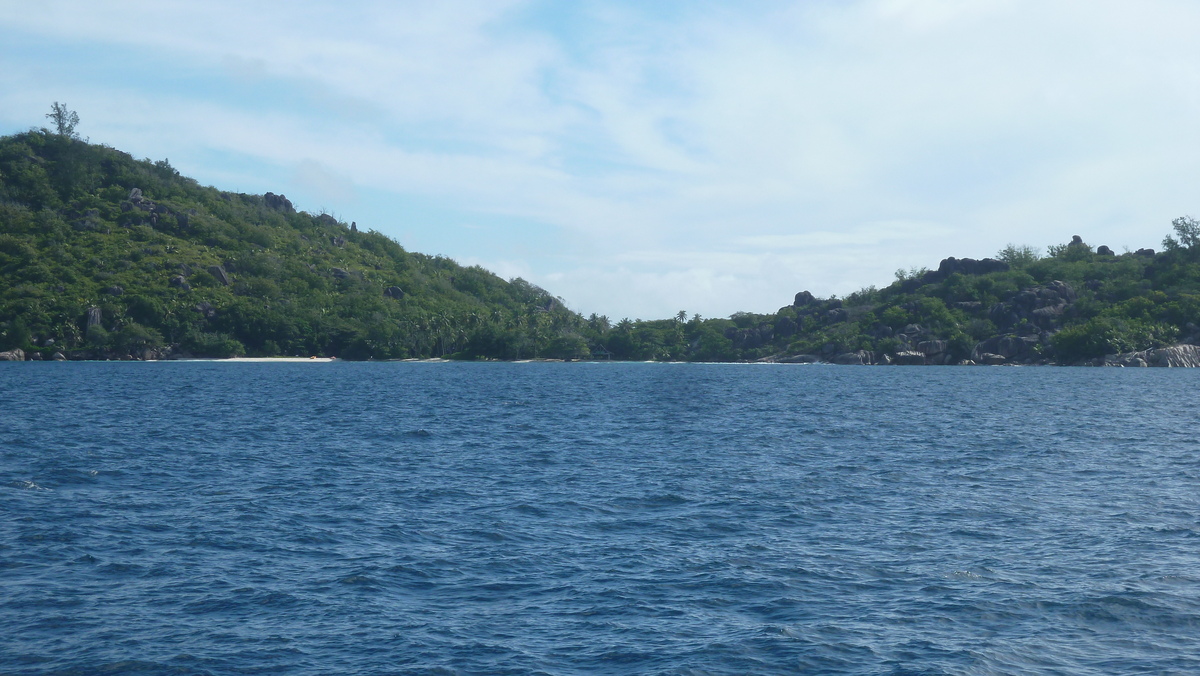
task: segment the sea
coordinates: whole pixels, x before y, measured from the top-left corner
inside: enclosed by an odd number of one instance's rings
[[[810,365],[614,363],[436,363],[0,362],[0,675],[449,674],[1191,674],[1200,672],[1200,369],[845,367]]]

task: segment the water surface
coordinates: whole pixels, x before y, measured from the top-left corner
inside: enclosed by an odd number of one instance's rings
[[[1200,371],[1179,369],[939,368],[649,364],[513,364],[3,363],[0,377],[0,674],[292,674],[633,674],[850,673],[854,674],[1189,673],[1200,671],[1200,456],[1194,405]]]

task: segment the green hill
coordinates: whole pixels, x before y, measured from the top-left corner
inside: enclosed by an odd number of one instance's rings
[[[1094,249],[1077,236],[1071,243],[1051,247],[1045,258],[1028,246],[1009,246],[994,259],[944,259],[937,270],[898,271],[896,281],[885,289],[867,288],[843,298],[820,299],[801,291],[792,303],[773,314],[738,313],[727,319],[688,319],[682,311],[674,320],[622,322],[601,332],[600,341],[618,358],[686,360],[828,362],[851,364],[960,364],[964,363],[1067,364],[1136,363],[1154,355],[1128,355],[1177,343],[1200,343],[1200,223],[1185,217],[1173,222],[1176,235],[1164,239],[1165,251],[1142,250],[1117,254],[1104,245]],[[1186,350],[1173,364],[1196,360],[1200,352]],[[1111,357],[1125,352],[1124,360]]]
[[[21,348],[34,359],[60,352],[72,358],[136,358],[184,355],[219,357],[237,355],[333,355],[353,359],[457,356],[474,358],[587,357],[586,343],[578,333],[583,321],[543,290],[521,280],[506,281],[481,268],[460,266],[450,259],[409,252],[389,238],[323,214],[298,213],[284,196],[234,194],[199,185],[164,162],[140,161],[114,149],[42,130],[0,138],[0,349]]]
[[[408,251],[387,237],[328,216],[297,212],[284,196],[235,194],[201,186],[163,162],[152,162],[75,138],[69,125],[62,134],[41,130],[0,138],[0,351],[19,347],[31,358],[124,358],[331,355],[352,359],[447,357],[463,359],[579,358],[698,361],[823,361],[852,364],[1062,363],[1067,364],[1139,363],[1154,355],[1132,353],[1180,343],[1200,343],[1200,222],[1178,218],[1161,251],[1114,252],[1081,240],[1050,247],[1046,257],[1027,246],[1009,246],[993,259],[944,259],[937,270],[902,271],[888,288],[866,288],[843,298],[820,299],[801,291],[790,304],[771,314],[738,313],[727,319],[705,319],[682,312],[672,319],[611,322],[607,317],[581,318],[544,290],[519,279],[506,281],[483,269]]]

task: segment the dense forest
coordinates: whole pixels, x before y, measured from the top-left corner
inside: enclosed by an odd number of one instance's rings
[[[773,314],[738,313],[725,320],[678,313],[674,318],[646,321],[577,315],[546,291],[520,279],[506,281],[481,268],[461,266],[447,258],[411,252],[383,234],[329,216],[297,211],[285,196],[228,193],[182,176],[166,161],[137,160],[119,150],[82,141],[56,104],[56,130],[34,130],[0,139],[0,350],[18,349],[28,359],[143,359],[182,357],[334,355],[348,359],[422,358],[832,362],[849,364],[1116,363],[1112,357],[1200,339],[1200,223],[1186,217],[1175,220],[1160,252],[1144,249],[1120,254],[1077,237],[1042,254],[1032,247],[1012,245],[984,260],[946,258],[936,270],[901,270],[888,288],[866,288],[842,298],[819,299],[804,291]]]

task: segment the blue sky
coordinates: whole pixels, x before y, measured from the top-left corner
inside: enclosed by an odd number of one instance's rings
[[[935,267],[943,256],[989,256],[1010,242],[1045,247],[1079,234],[1094,245],[1156,248],[1176,215],[1200,213],[1200,4],[1180,1],[1104,2],[890,0],[825,2],[536,2],[493,0],[477,2],[90,2],[0,2],[0,134],[42,125],[51,101],[63,101],[81,114],[80,134],[139,156],[163,159],[204,183],[235,191],[286,193],[302,210],[330,213],[392,236],[408,249],[446,256],[540,284],[580,312],[646,318],[671,316],[680,309],[708,316],[777,309],[803,288],[824,296],[889,283],[896,268]]]

